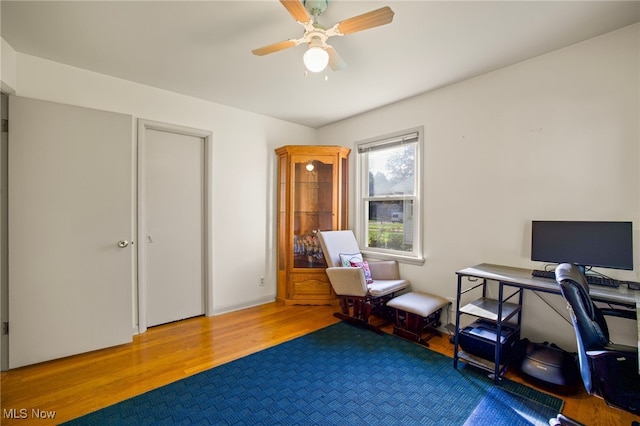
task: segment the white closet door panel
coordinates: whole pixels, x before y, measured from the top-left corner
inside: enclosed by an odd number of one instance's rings
[[[9,167],[9,313],[10,317],[9,360],[11,368],[111,346],[131,341],[132,333],[132,179],[132,116],[17,97],[10,97]],[[125,248],[118,247],[120,240],[129,242]]]
[[[203,266],[204,232],[204,140],[200,137],[147,128],[145,138],[145,181],[146,242],[147,326],[153,326],[204,314],[204,270]]]

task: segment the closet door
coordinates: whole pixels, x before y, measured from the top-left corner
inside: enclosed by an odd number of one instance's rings
[[[205,260],[204,255],[205,215],[204,168],[205,143],[203,137],[178,133],[179,129],[165,130],[158,124],[155,128],[142,129],[145,134],[141,158],[144,164],[143,170],[140,174],[140,183],[144,182],[144,197],[139,197],[139,203],[144,206],[144,221],[145,241],[141,241],[145,248],[146,324],[149,327],[205,314],[204,296],[205,292]]]
[[[9,118],[9,367],[13,368],[132,341],[132,272],[133,162],[132,116],[18,97],[10,97]]]

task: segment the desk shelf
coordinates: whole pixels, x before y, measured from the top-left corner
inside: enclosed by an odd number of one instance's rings
[[[478,368],[482,369],[491,373],[495,375],[495,370],[496,364],[492,361],[483,358],[469,353],[463,350],[459,350],[457,355],[460,360],[468,364]],[[503,363],[498,365],[498,373],[500,376],[506,371],[507,365]]]
[[[522,289],[513,290],[506,297],[503,289],[509,285],[498,281],[498,297],[494,299],[487,297],[488,280],[484,278],[481,284],[476,285],[470,289],[462,290],[462,281],[465,275],[458,274],[457,304],[454,343],[454,368],[457,368],[458,360],[491,373],[496,385],[507,368],[506,356],[502,352],[502,341],[503,327],[510,330],[514,338],[519,340],[522,308]],[[483,358],[477,354],[470,353],[468,348],[464,351],[459,345],[461,327],[460,320],[462,315],[468,315],[496,324],[495,340],[488,338],[478,338],[483,344],[493,348],[495,361]],[[461,307],[460,302],[462,296],[468,297],[471,292],[481,292],[481,296]],[[487,356],[486,351],[478,351],[482,355]]]
[[[499,303],[498,300],[482,297],[460,308],[460,312],[480,318],[486,319],[491,321],[498,322],[498,315],[501,304],[502,306],[501,321],[505,322],[512,318],[515,315],[520,312],[522,306],[517,304],[506,302]]]

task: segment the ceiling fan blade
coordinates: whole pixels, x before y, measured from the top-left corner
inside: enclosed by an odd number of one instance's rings
[[[281,3],[295,20],[302,23],[309,23],[312,19],[305,7],[300,0],[280,0]]]
[[[286,40],[252,50],[253,55],[262,56],[279,51],[283,50],[290,47],[293,47],[300,43],[296,40]]]
[[[333,71],[338,71],[344,69],[347,65],[337,52],[332,46],[327,46],[326,49],[329,55],[329,62],[328,64]]]
[[[335,25],[335,29],[338,34],[346,35],[371,28],[387,24],[392,21],[394,14],[390,7],[386,6],[385,7],[362,14],[342,21]]]

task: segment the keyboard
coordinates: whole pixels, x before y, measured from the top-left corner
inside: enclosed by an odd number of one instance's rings
[[[537,277],[550,279],[554,279],[555,281],[555,271],[538,270],[534,269],[531,274],[532,276]]]
[[[588,285],[594,285],[612,287],[619,287],[621,282],[615,279],[610,278],[596,275],[585,274]],[[555,280],[555,271],[537,270],[532,270],[532,276],[537,277],[551,279]],[[627,285],[629,283],[625,282]]]
[[[611,287],[620,287],[620,281],[611,278],[594,275],[590,275],[586,274],[587,283],[590,285],[595,285]]]

